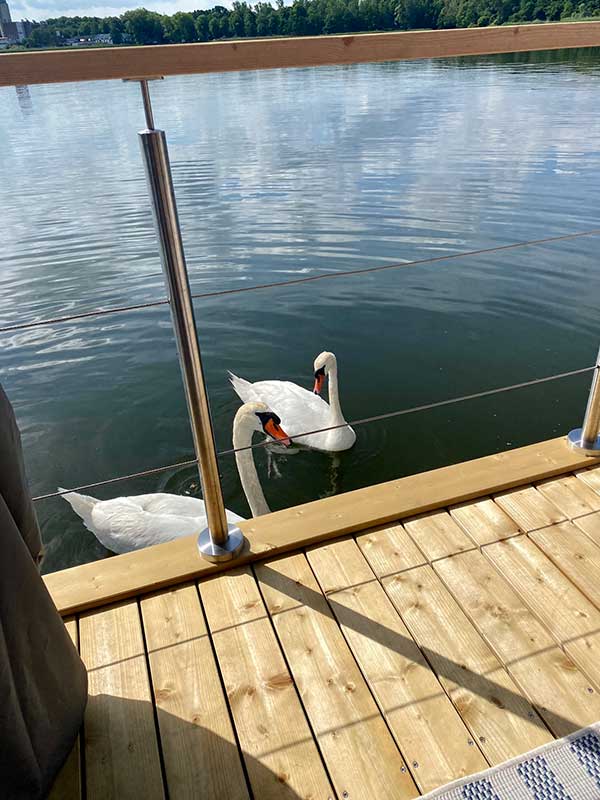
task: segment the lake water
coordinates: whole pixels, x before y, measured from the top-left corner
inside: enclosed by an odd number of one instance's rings
[[[548,54],[173,78],[151,84],[157,124],[166,129],[193,291],[206,292],[443,255],[592,229],[600,226],[600,52],[589,50]],[[339,356],[342,407],[351,420],[593,364],[600,340],[600,237],[595,236],[365,275],[197,300],[195,306],[219,450],[231,447],[231,424],[238,402],[227,381],[227,369],[250,379],[284,377],[311,387],[313,357],[326,348]],[[0,90],[0,325],[4,326],[117,305],[149,302],[165,296],[136,133],[143,121],[139,90],[135,84],[101,82]],[[163,307],[0,334],[0,377],[19,419],[33,494],[41,494],[190,458],[192,446],[168,309]],[[581,422],[590,376],[582,376],[360,427],[355,448],[335,456],[311,452],[269,456],[262,448],[255,452],[267,499],[274,509],[560,435]],[[57,498],[37,503],[50,571],[108,555],[62,500]],[[100,498],[157,490],[198,492],[194,469],[186,468],[93,490]],[[231,454],[220,458],[227,507],[248,514]]]

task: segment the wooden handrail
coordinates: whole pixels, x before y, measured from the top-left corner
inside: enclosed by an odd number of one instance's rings
[[[246,40],[192,44],[83,49],[66,49],[0,54],[0,86],[5,86],[108,79],[137,78],[186,74],[376,62],[600,46],[600,22],[582,22],[510,26],[432,31],[415,31],[391,33]]]

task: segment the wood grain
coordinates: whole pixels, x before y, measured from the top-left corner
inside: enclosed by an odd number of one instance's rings
[[[248,800],[249,796],[229,713],[195,585],[145,597],[140,602],[145,633],[169,796],[173,800],[193,799],[198,797]]]
[[[201,582],[199,586],[229,702],[254,797],[266,800],[327,800],[333,793],[285,662],[264,607],[254,576],[247,567]]]
[[[483,552],[519,594],[530,609],[547,628],[556,640],[579,667],[596,685],[600,687],[600,612],[541,551],[528,537],[519,537],[508,542],[498,543],[485,548]]]
[[[373,529],[361,535],[356,537],[357,544],[377,577],[382,578],[416,566],[424,564],[427,560],[401,525],[397,524]]]
[[[81,616],[79,623],[81,656],[88,670],[89,692],[84,724],[85,738],[86,800],[121,800],[126,797],[141,797],[145,800],[159,800],[165,797],[154,721],[154,716],[141,627],[137,603],[133,602],[115,606]]]
[[[474,548],[475,544],[452,518],[447,511],[438,511],[403,521],[404,527],[418,547],[430,561]]]
[[[600,494],[598,494],[583,481],[579,480],[573,475],[564,475],[537,484],[537,489],[562,512],[569,520],[600,510]]]
[[[540,548],[596,606],[600,608],[600,548],[595,544],[575,525],[571,523],[564,523],[531,534],[531,538]]]
[[[574,520],[574,524],[587,535],[592,542],[600,547],[600,513],[594,513]]]
[[[485,498],[480,500],[473,501],[451,507],[450,512],[451,516],[464,530],[476,544],[480,546],[512,536],[518,533],[519,529],[515,522],[490,498]]]
[[[533,487],[533,485],[496,495],[494,499],[498,504],[517,524],[521,530],[527,532],[558,523],[566,519],[566,515],[552,503],[540,492]]]
[[[2,54],[0,64],[0,86],[57,82],[149,77],[199,73],[375,62],[551,49],[600,46],[600,24],[596,22],[577,23],[509,26],[435,31],[413,31],[396,33],[302,37],[283,39],[262,39],[159,46],[105,48],[78,50],[65,48],[53,51]]]
[[[383,581],[386,592],[398,610],[411,633],[421,648],[464,721],[490,763],[497,764],[550,741],[552,737],[546,727],[493,652],[473,626],[431,567],[427,566],[408,571]]]
[[[324,597],[304,555],[300,554],[257,565],[256,572],[268,610],[272,614],[275,627],[338,796],[347,796],[356,800],[398,800],[415,797],[418,793],[402,758]]]
[[[356,543],[351,540],[312,549],[308,554],[309,562],[322,588],[335,583],[339,589],[326,595],[332,610],[402,753],[410,765],[413,776],[421,792],[425,793],[451,781],[486,768],[488,764],[478,747],[474,746],[469,732],[379,583],[369,569]],[[333,581],[331,577],[334,555],[344,567],[344,578],[338,573]],[[365,580],[365,566],[371,578]]]
[[[309,545],[425,512],[589,465],[590,460],[573,452],[562,438],[553,440],[361,489],[270,514],[241,523],[249,546],[235,564],[245,563]],[[187,537],[164,544],[46,575],[44,579],[58,609],[64,615],[208,575],[231,568],[230,563],[215,565],[200,559],[196,545],[196,537]]]
[[[600,493],[600,466],[594,466],[590,468],[577,471],[575,474],[578,479],[582,481],[596,492]]]
[[[436,563],[434,567],[506,668],[537,709],[555,735],[559,738],[600,719],[600,694],[589,692],[589,680],[557,645],[547,630],[531,612],[519,596],[479,551],[471,551]]]
[[[80,737],[78,736],[72,750],[60,771],[55,781],[52,789],[47,800],[79,800],[82,796],[81,762],[80,745]],[[79,649],[79,642],[77,620],[73,618],[65,620],[65,626],[76,648]]]

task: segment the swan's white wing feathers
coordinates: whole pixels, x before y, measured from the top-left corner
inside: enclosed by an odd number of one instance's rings
[[[206,514],[203,500],[196,498],[160,493],[157,494],[118,498],[99,502],[93,509],[89,528],[104,546],[116,553],[123,553],[186,536],[199,533],[206,525]],[[237,523],[244,518],[227,510],[228,523]]]
[[[330,416],[330,406],[320,397],[290,381],[271,381],[267,380],[248,384],[252,400],[263,402],[281,418],[282,427],[292,437],[304,432],[327,426]]]

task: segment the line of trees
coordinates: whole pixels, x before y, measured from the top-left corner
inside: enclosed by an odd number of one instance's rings
[[[58,47],[70,38],[109,34],[114,44],[128,42],[139,44],[201,42],[226,38],[276,36],[296,36],[397,29],[444,28],[496,25],[514,22],[541,21],[600,16],[600,0],[464,0],[293,0],[292,5],[285,5],[283,0],[276,0],[276,6],[262,0],[253,6],[236,0],[231,8],[218,5],[210,9],[164,15],[141,8],[129,11],[117,17],[59,17],[36,24],[25,43],[27,47]]]

